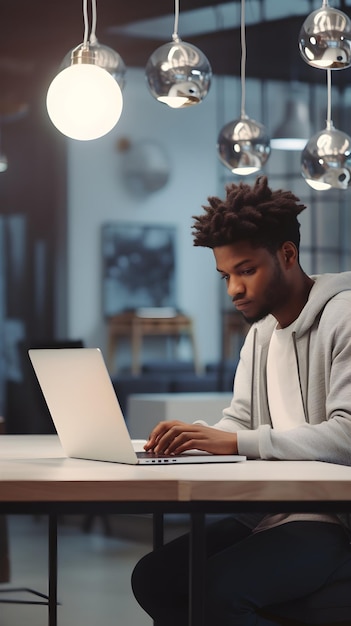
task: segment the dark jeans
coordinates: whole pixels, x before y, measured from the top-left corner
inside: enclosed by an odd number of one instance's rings
[[[206,533],[206,583],[205,604],[206,626],[273,626],[273,622],[258,615],[257,611],[263,607],[279,605],[276,613],[289,617],[282,605],[311,594],[335,576],[335,572],[346,562],[351,560],[351,550],[348,536],[342,527],[335,524],[309,521],[292,522],[255,534],[233,518],[225,518],[208,526]],[[137,601],[159,626],[186,626],[188,618],[188,556],[189,536],[183,535],[142,558],[136,566],[132,576],[132,588]],[[303,621],[304,615],[294,615]]]

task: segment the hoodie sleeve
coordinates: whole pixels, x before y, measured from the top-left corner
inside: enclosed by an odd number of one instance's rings
[[[277,431],[266,425],[259,426],[257,430],[250,432],[243,432],[238,435],[238,445],[240,453],[252,458],[287,460],[316,460],[351,465],[351,373],[351,291],[342,293],[335,297],[325,306],[312,340],[310,361],[306,368],[308,387],[308,422],[286,431]]]
[[[255,383],[253,375],[259,378],[263,372],[254,372],[253,353],[256,349],[255,344],[256,325],[251,328],[241,352],[241,356],[235,377],[233,398],[230,406],[224,410],[222,419],[213,427],[230,432],[238,432],[238,452],[251,459],[284,460],[318,460],[351,466],[351,289],[340,293],[330,299],[310,330],[311,336],[311,344],[309,354],[300,351],[299,357],[302,361],[302,386],[306,391],[308,410],[306,423],[285,431],[273,430],[268,416],[261,415],[260,425],[257,425],[257,406],[253,406],[251,388]],[[252,424],[251,414],[256,418]],[[257,370],[262,368],[256,363]]]
[[[315,340],[315,347],[311,354],[311,361],[309,369],[309,388],[308,392],[309,422],[289,431],[280,432],[264,427],[259,435],[259,449],[261,458],[274,459],[318,460],[342,464],[351,465],[351,377],[350,373],[351,361],[351,291],[338,294],[327,304],[320,318]]]

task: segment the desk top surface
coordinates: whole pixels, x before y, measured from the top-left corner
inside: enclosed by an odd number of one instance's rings
[[[314,461],[248,461],[240,463],[158,466],[139,466],[66,458],[56,435],[6,435],[0,437],[0,502],[47,502],[51,501],[80,502],[179,502],[202,501],[215,502],[246,501],[269,502],[314,501],[324,502],[339,501],[349,502],[351,498],[351,467],[342,466]]]

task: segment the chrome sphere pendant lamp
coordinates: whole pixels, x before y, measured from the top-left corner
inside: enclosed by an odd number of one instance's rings
[[[212,72],[211,66],[207,58],[202,51],[192,44],[182,41],[178,34],[179,8],[179,0],[175,0],[175,10],[174,31],[172,37],[172,42],[163,45],[156,49],[150,57],[145,68],[145,75],[150,93],[158,101],[167,105],[171,108],[184,108],[201,103],[208,93],[211,84]]]
[[[245,176],[258,172],[266,162],[271,152],[270,141],[267,131],[263,125],[248,117],[245,110],[246,49],[245,16],[245,0],[241,0],[241,113],[239,118],[225,125],[221,130],[218,136],[217,147],[219,158],[222,163],[235,174]]]
[[[324,69],[344,69],[350,66],[351,62],[351,20],[346,14],[337,9],[330,7],[327,0],[323,0],[322,7],[309,15],[304,22],[299,35],[299,49],[304,61],[315,68]]]
[[[125,85],[126,66],[122,58],[118,52],[106,45],[100,43],[92,31],[89,41],[89,52],[94,61],[94,64],[104,69],[111,74],[118,84],[122,91]],[[67,53],[62,61],[60,69],[64,69],[70,66],[72,61],[72,55],[77,55],[77,48],[74,48]]]
[[[60,132],[70,138],[80,140],[92,140],[100,137],[111,131],[118,121],[122,112],[123,102],[121,88],[112,73],[99,64],[101,57],[96,51],[100,49],[95,35],[96,19],[96,0],[91,0],[92,14],[92,27],[89,39],[88,34],[88,15],[87,0],[83,0],[83,12],[85,29],[83,43],[72,50],[70,66],[63,69],[53,80],[48,90],[46,102],[49,116],[52,122]]]
[[[327,190],[332,188],[344,190],[351,186],[351,137],[339,130],[335,129],[331,117],[331,70],[327,69],[328,100],[326,129],[316,134],[309,140],[304,149],[301,156],[301,171],[302,175],[311,188],[317,190]]]

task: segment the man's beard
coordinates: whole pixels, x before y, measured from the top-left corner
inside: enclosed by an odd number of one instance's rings
[[[243,313],[242,314],[245,320],[248,324],[252,324],[257,322],[263,319],[268,316],[271,312],[270,307],[267,306],[266,308],[262,308],[256,315],[251,317],[247,316]]]
[[[246,316],[242,311],[242,314],[246,322],[250,324],[256,323],[271,314],[274,309],[285,300],[288,294],[288,288],[286,284],[282,270],[276,257],[274,257],[275,265],[275,270],[267,289],[265,296],[265,300],[262,304],[260,308],[254,316]]]

